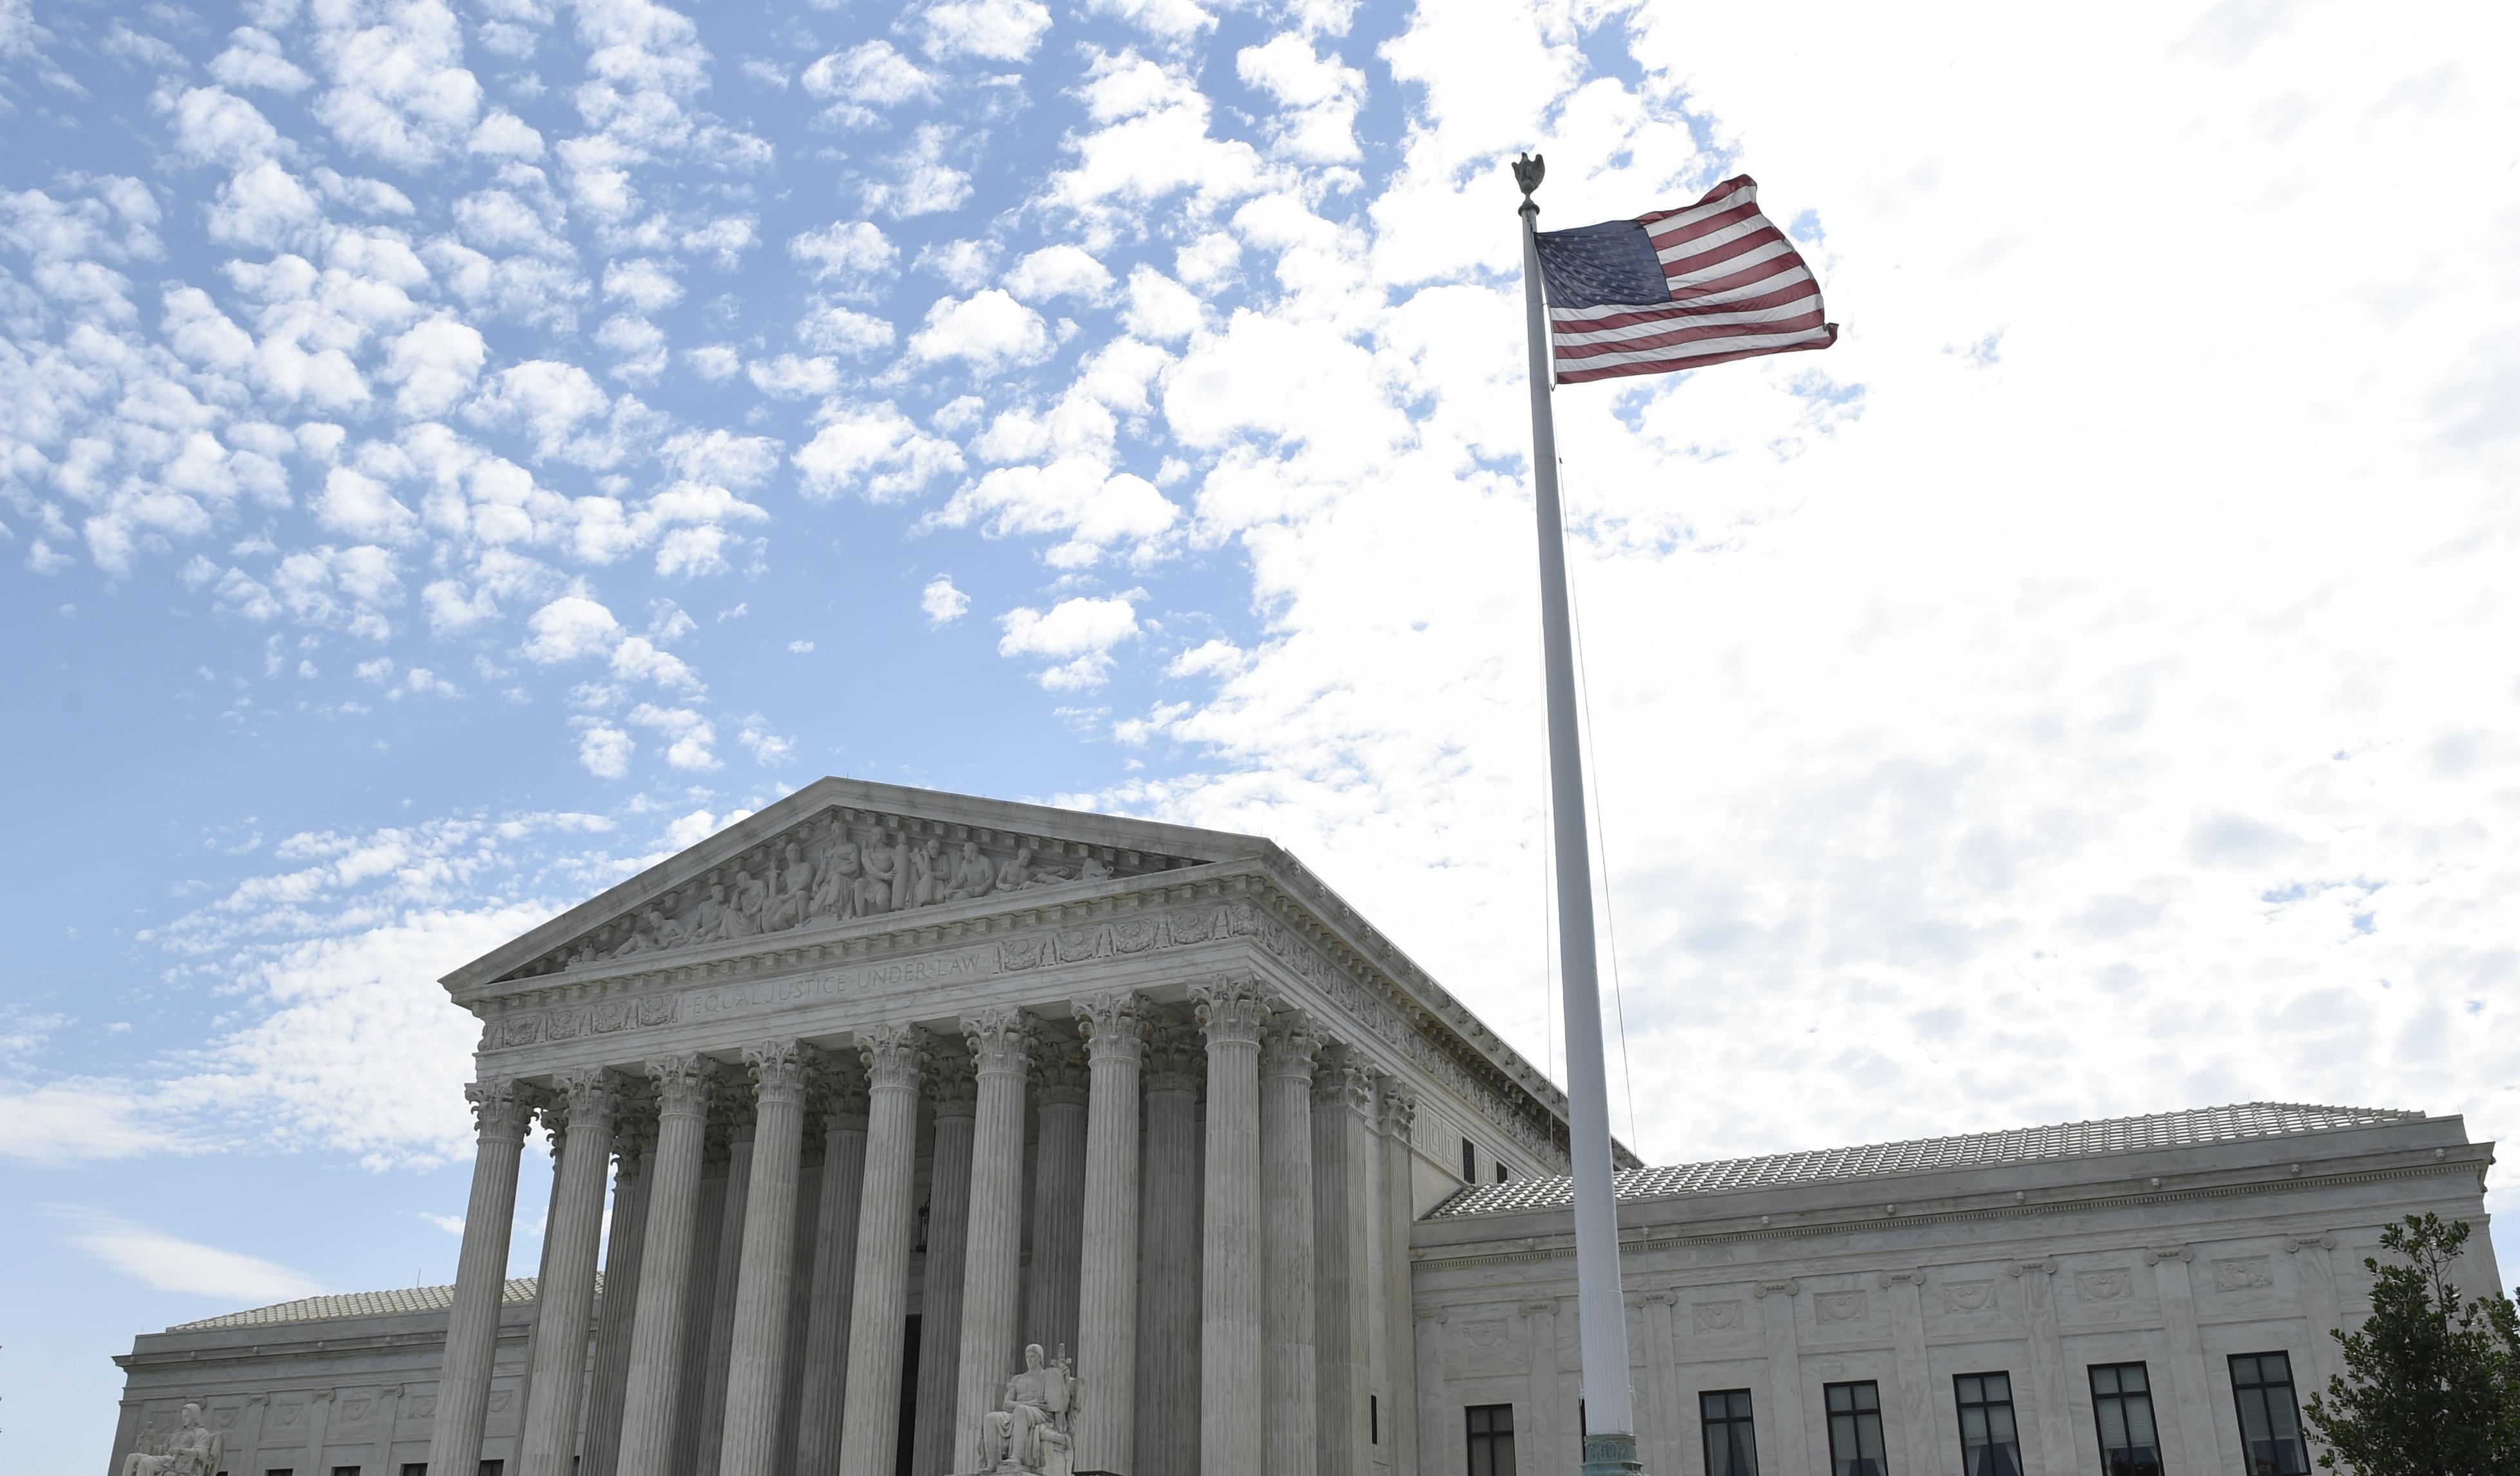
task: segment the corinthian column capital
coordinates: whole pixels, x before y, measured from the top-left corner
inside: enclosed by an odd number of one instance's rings
[[[757,1101],[764,1103],[788,1103],[803,1105],[809,1079],[821,1053],[813,1047],[791,1038],[758,1042],[743,1049],[743,1058],[755,1084]]]
[[[1271,1009],[1259,979],[1246,975],[1220,975],[1192,985],[1196,1018],[1210,1044],[1257,1044]]]
[[[475,1119],[477,1135],[482,1141],[514,1145],[521,1142],[531,1111],[533,1094],[513,1079],[480,1080],[467,1085],[465,1092]]]
[[[1264,1077],[1294,1077],[1309,1083],[1315,1070],[1315,1061],[1322,1044],[1321,1038],[1301,1012],[1288,1010],[1279,1012],[1270,1018],[1262,1037],[1261,1072]]]
[[[1090,1061],[1119,1058],[1135,1061],[1143,1059],[1146,1037],[1140,1014],[1140,1000],[1133,992],[1114,991],[1093,994],[1073,1002],[1071,1007],[1081,1035],[1087,1041]]]
[[[1028,1068],[1036,1032],[1028,1014],[1015,1007],[999,1007],[964,1017],[960,1023],[977,1074],[1024,1073]]]
[[[647,1062],[645,1070],[654,1091],[659,1119],[684,1116],[705,1117],[711,1085],[717,1072],[714,1061],[693,1052],[665,1056]]]
[[[1082,1107],[1088,1102],[1088,1081],[1084,1047],[1080,1043],[1059,1039],[1044,1039],[1037,1046],[1034,1076],[1039,1101],[1046,1106],[1057,1105]]]
[[[922,1076],[922,1089],[937,1119],[971,1119],[976,1111],[976,1080],[973,1057],[967,1052],[940,1047],[928,1053]]]
[[[916,1025],[889,1025],[857,1032],[855,1039],[869,1086],[874,1089],[896,1088],[916,1089],[928,1053],[928,1034]]]
[[[555,1078],[555,1088],[564,1104],[565,1123],[583,1125],[608,1132],[619,1104],[619,1084],[610,1071],[600,1067],[559,1074]]]
[[[1406,1140],[1413,1135],[1418,1103],[1416,1094],[1401,1086],[1395,1078],[1385,1077],[1380,1085],[1381,1109],[1379,1128],[1386,1135]]]
[[[1333,1045],[1324,1049],[1314,1076],[1314,1093],[1317,1104],[1340,1107],[1364,1117],[1370,1117],[1372,1095],[1372,1071],[1361,1062],[1353,1046]]]

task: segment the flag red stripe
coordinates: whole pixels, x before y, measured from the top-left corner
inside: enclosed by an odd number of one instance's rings
[[[1759,210],[1755,180],[1739,176],[1724,181],[1691,206],[1639,216],[1662,268],[1669,300],[1550,309],[1553,368],[1557,382],[1568,383],[1677,371],[1765,354],[1825,348],[1836,341],[1836,326],[1826,322],[1820,288],[1790,239]]]

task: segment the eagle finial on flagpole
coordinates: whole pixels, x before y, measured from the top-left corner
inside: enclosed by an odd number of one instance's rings
[[[1537,154],[1524,154],[1512,163],[1513,174],[1528,206],[1532,204],[1531,197],[1545,178],[1545,157]]]

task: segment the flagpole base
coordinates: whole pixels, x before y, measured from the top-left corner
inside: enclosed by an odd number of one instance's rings
[[[1639,1457],[1637,1438],[1632,1434],[1586,1435],[1583,1445],[1582,1476],[1638,1476],[1643,1470]]]

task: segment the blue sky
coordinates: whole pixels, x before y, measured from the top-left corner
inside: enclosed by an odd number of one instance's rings
[[[2138,6],[2070,32],[2010,11],[1912,18],[1831,7],[1776,35],[1757,15],[1692,6],[981,0],[827,8],[503,0],[0,5],[0,543],[13,982],[0,995],[0,1251],[60,1273],[21,1287],[0,1337],[1,1460],[47,1471],[100,1454],[129,1333],[297,1292],[447,1278],[464,1196],[466,1030],[433,978],[540,918],[824,772],[1081,805],[1269,833],[1297,850],[1520,1045],[1552,1065],[1513,198],[1503,161],[1545,148],[1552,224],[1641,213],[1746,168],[1806,246],[1847,334],[1832,352],[1568,392],[1559,409],[1634,1098],[1632,1141],[1665,1161],[2269,1097],[2464,1111],[2476,1135],[2520,1131],[2513,547],[2520,211],[2491,7],[2386,24],[2343,8]]]

